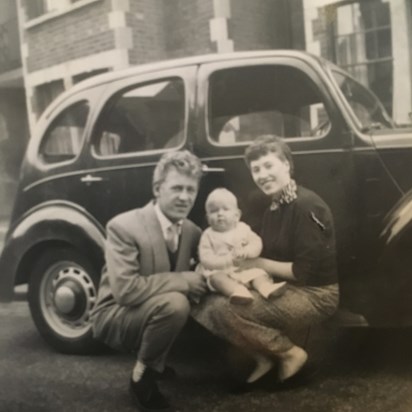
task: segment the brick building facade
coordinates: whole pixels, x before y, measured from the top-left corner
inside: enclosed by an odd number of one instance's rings
[[[146,62],[190,55],[241,50],[276,48],[304,48],[302,0],[256,0],[252,2],[245,0],[47,0],[18,0],[21,25],[23,67],[27,98],[29,121],[31,127],[49,102],[64,90],[70,87],[78,80],[105,71],[114,70]],[[300,24],[293,24],[297,17],[301,19]]]

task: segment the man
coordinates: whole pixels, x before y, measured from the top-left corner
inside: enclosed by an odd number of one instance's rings
[[[198,158],[187,151],[165,153],[155,168],[153,179],[154,200],[142,208],[131,210],[115,217],[107,224],[107,237],[105,254],[106,264],[103,270],[96,307],[91,315],[94,335],[113,348],[137,351],[137,360],[132,372],[130,391],[140,411],[172,411],[168,402],[158,389],[155,378],[164,371],[166,359],[172,344],[184,325],[189,315],[191,298],[198,299],[206,290],[205,280],[200,275],[190,270],[197,253],[200,229],[186,218],[194,204],[201,175],[201,164]]]

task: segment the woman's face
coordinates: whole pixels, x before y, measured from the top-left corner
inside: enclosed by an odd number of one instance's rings
[[[259,188],[267,195],[273,198],[280,194],[281,190],[290,182],[290,167],[289,162],[281,160],[275,153],[270,153],[250,162],[250,168],[253,179]]]

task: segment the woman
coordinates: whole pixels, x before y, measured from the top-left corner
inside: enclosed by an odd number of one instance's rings
[[[293,179],[293,163],[289,147],[279,137],[268,135],[257,138],[245,151],[246,162],[256,185],[273,201],[263,215],[261,235],[263,243],[262,257],[245,261],[243,268],[257,267],[262,269],[276,280],[289,282],[283,295],[267,300],[255,293],[252,304],[243,306],[230,304],[227,298],[214,294],[208,295],[194,311],[194,318],[213,333],[251,352],[256,362],[256,367],[246,381],[250,383],[259,379],[273,367],[276,357],[279,362],[279,379],[283,381],[293,376],[300,370],[307,360],[307,352],[292,342],[288,335],[292,331],[301,329],[324,320],[333,314],[338,306],[339,296],[338,290],[333,222],[330,210],[323,200],[312,191],[296,185]]]

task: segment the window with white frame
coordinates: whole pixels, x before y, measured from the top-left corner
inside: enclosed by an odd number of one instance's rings
[[[333,44],[336,63],[347,70],[362,83],[373,91],[380,99],[387,110],[391,113],[392,105],[392,80],[393,76],[392,41],[390,10],[389,3],[382,0],[364,0],[355,2],[345,2],[333,6],[335,15],[333,27]]]
[[[34,19],[48,13],[59,12],[70,8],[71,5],[82,0],[27,0],[25,1],[27,19],[29,20]]]

